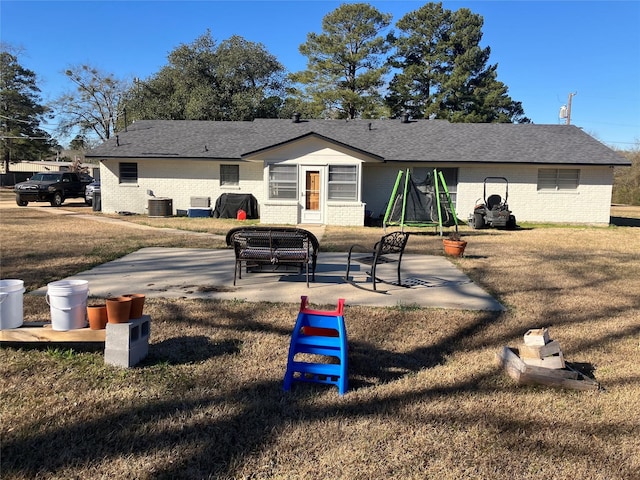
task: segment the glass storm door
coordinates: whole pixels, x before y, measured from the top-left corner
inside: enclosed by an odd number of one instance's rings
[[[302,166],[300,170],[301,180],[300,178],[301,194],[300,202],[301,210],[301,216],[300,223],[322,223],[323,219],[322,204],[322,172],[321,167],[314,167]]]

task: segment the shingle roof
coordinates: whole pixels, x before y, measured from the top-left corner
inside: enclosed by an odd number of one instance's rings
[[[413,161],[438,162],[579,164],[608,165],[631,165],[627,159],[574,126],[561,125],[452,123],[438,120],[421,120],[404,123],[398,120],[303,120],[298,123],[285,119],[261,119],[250,122],[185,121],[156,120],[137,121],[115,137],[87,153],[86,157],[115,158],[170,158],[241,159],[250,154],[314,134],[359,150],[386,161]]]

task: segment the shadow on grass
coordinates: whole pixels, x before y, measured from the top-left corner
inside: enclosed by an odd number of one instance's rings
[[[392,416],[409,405],[469,393],[493,396],[503,372],[496,368],[447,385],[415,385],[408,391],[391,389],[367,399],[345,396],[344,400],[327,403],[313,399],[334,387],[314,385],[297,385],[289,392],[283,392],[281,380],[256,381],[219,392],[208,384],[188,383],[198,388],[172,391],[158,399],[149,399],[128,408],[109,408],[99,417],[81,421],[64,420],[43,426],[34,418],[34,425],[19,435],[5,436],[1,448],[3,473],[9,477],[66,476],[78,470],[84,471],[92,465],[130,457],[132,462],[145,462],[143,457],[178,451],[189,453],[154,462],[143,472],[150,478],[225,478],[232,476],[242,458],[252,456],[268,447],[275,437],[293,426],[344,419],[346,423],[370,416]],[[373,385],[387,384],[447,362],[447,358],[458,351],[475,348],[469,341],[500,320],[503,313],[487,312],[468,324],[450,330],[441,340],[404,352],[390,351],[365,342],[350,342],[350,392]],[[214,356],[236,353],[242,344],[236,339],[238,332],[266,332],[288,338],[292,330],[273,326],[267,321],[256,320],[268,306],[256,304],[253,318],[232,309],[229,303],[220,303],[218,314],[202,321],[213,328],[227,329],[233,338],[216,343],[204,336],[170,338],[152,346],[147,361],[183,364],[205,360]],[[462,411],[432,411],[415,420],[475,428],[479,425],[501,433],[501,441],[517,452],[534,450],[543,456],[581,461],[588,457],[596,463],[610,461],[607,452],[590,451],[588,445],[570,444],[559,448],[557,436],[545,441],[535,438],[523,438],[521,433],[538,425],[533,420],[515,418],[509,411]],[[589,434],[601,436],[629,436],[629,424],[612,425],[607,422],[589,423]],[[170,311],[165,314],[178,322],[193,323],[179,305],[167,303]],[[568,421],[553,423],[558,431],[579,431],[586,426]],[[517,325],[504,336],[494,337],[496,344],[520,336],[523,325]],[[640,327],[634,326],[628,330],[607,336],[637,334]],[[635,309],[638,305],[634,303],[619,309]],[[593,321],[594,311],[589,311],[584,313]],[[221,323],[218,318],[227,318],[231,322]],[[503,386],[502,391],[519,388]],[[567,321],[582,321],[580,316]],[[610,310],[599,315],[611,315]]]
[[[293,423],[318,421],[331,417],[358,417],[380,413],[411,399],[400,397],[382,402],[373,401],[344,408],[314,405],[309,399],[319,395],[319,388],[300,388],[293,395],[282,392],[282,382],[268,381],[254,383],[238,390],[217,396],[201,395],[145,403],[131,408],[116,410],[95,420],[71,423],[58,428],[44,429],[38,433],[18,439],[5,440],[2,445],[3,475],[34,478],[61,471],[72,466],[90,465],[96,462],[171,450],[190,443],[198,448],[187,448],[192,454],[166,462],[164,467],[148,467],[145,471],[146,478],[163,479],[192,478],[225,478],[234,459],[259,450],[268,442],[272,434]],[[478,389],[475,385],[462,384],[458,387],[432,392],[426,387],[420,394],[426,396],[433,395],[452,394],[459,390]],[[160,427],[156,425],[175,422],[177,418],[188,419],[194,415],[207,419],[195,422],[187,421],[179,428]],[[218,413],[219,405],[239,405],[239,411],[221,416],[208,413],[210,409]]]
[[[595,376],[596,366],[588,362],[565,362],[567,366],[568,366],[575,370],[581,374],[594,380]]]
[[[339,403],[329,405],[315,404],[309,400],[331,387],[296,383],[291,392],[284,392],[282,381],[256,382],[213,395],[193,395],[189,392],[122,410],[109,409],[109,413],[92,420],[70,423],[54,428],[33,429],[38,433],[4,440],[1,447],[4,475],[20,475],[33,478],[46,472],[59,472],[74,465],[87,465],[110,458],[116,459],[132,455],[151,455],[155,452],[175,449],[177,445],[193,441],[200,446],[190,455],[147,474],[154,478],[226,478],[235,458],[263,448],[274,432],[300,422],[311,422],[332,417],[356,418],[388,411],[420,398],[479,389],[482,382],[475,378],[451,387],[426,388],[385,398],[347,404]],[[354,343],[350,375],[354,377],[350,392],[366,385],[364,378],[372,378],[375,384],[391,382],[412,373],[444,363],[461,339],[474,334],[490,325],[499,315],[488,313],[470,325],[455,331],[435,344],[400,353],[379,349],[370,344]],[[202,361],[213,356],[237,353],[240,343],[237,339],[215,343],[205,336],[169,338],[152,346],[145,363],[168,362],[178,364]],[[217,415],[227,405],[236,405],[240,409],[231,414]],[[180,428],[161,426],[174,422],[183,417]],[[199,417],[210,420],[191,422],[190,417]],[[289,336],[290,332],[281,332],[282,336]]]
[[[231,339],[220,342],[212,342],[211,339],[205,336],[185,336],[171,338],[149,346],[149,353],[140,366],[151,365],[166,362],[173,365],[182,364],[187,364],[205,361],[213,357],[230,354],[236,354],[240,352],[242,341],[238,339]]]
[[[393,415],[394,411],[416,403],[471,392],[491,396],[495,389],[495,377],[503,375],[497,368],[483,374],[464,379],[452,385],[420,385],[408,392],[391,393],[364,401],[348,401],[325,404],[311,400],[331,387],[307,384],[297,385],[289,392],[282,391],[282,381],[254,382],[229,391],[213,394],[183,392],[160,400],[153,400],[125,409],[113,408],[98,418],[71,423],[56,427],[34,429],[36,433],[3,440],[2,447],[3,475],[33,478],[53,473],[64,476],[66,469],[113,460],[174,451],[184,445],[189,454],[145,467],[147,478],[164,479],[187,478],[226,478],[234,473],[232,466],[242,457],[262,450],[272,439],[273,435],[299,423],[323,422],[330,418],[348,422],[363,417]],[[446,362],[446,357],[457,349],[463,339],[476,334],[492,324],[500,316],[488,314],[471,324],[453,332],[438,343],[401,354],[379,349],[363,343],[353,345],[353,376],[376,376],[380,382],[390,382],[408,374]],[[236,340],[212,343],[206,337],[185,337],[164,341],[154,346],[151,359],[181,363],[202,360],[210,356],[236,352]],[[484,412],[458,411],[455,418],[456,424],[474,426],[485,424],[502,432],[503,442],[522,442],[519,434],[511,441],[506,433],[523,431],[532,427],[528,420],[514,420],[508,412],[487,417]],[[440,424],[452,422],[451,412],[433,412],[419,421]],[[573,446],[571,452],[564,448],[561,455],[574,457],[576,461],[597,454],[579,446]],[[538,443],[527,445],[546,455],[555,455],[558,448],[556,440],[552,438],[548,444]],[[613,435],[611,424],[593,425],[593,435]],[[574,425],[557,424],[557,429],[572,429]],[[366,382],[358,381],[351,385],[351,392]],[[229,404],[236,407],[223,414]],[[514,443],[513,448],[525,448]]]
[[[60,473],[72,465],[90,465],[96,462],[174,450],[180,445],[193,445],[190,455],[168,461],[161,467],[146,467],[145,478],[164,479],[191,478],[229,478],[231,465],[239,458],[262,449],[274,435],[292,424],[325,421],[329,418],[346,420],[375,416],[393,415],[393,411],[415,403],[470,392],[492,395],[494,388],[486,383],[500,373],[495,370],[449,386],[424,386],[406,394],[392,394],[383,399],[327,405],[310,401],[320,393],[320,386],[305,386],[288,393],[283,391],[281,381],[258,382],[220,395],[202,395],[151,402],[124,410],[116,410],[95,420],[70,424],[16,440],[4,441],[2,447],[4,475],[20,475],[32,478],[49,473]],[[506,432],[521,432],[532,427],[526,420],[512,420],[508,412],[488,418],[485,413],[460,411],[456,416],[456,423],[472,426],[488,423],[503,432],[503,442],[507,442]],[[576,461],[599,454],[574,445],[575,451],[562,450],[562,455],[574,457]],[[429,417],[419,419],[439,424],[451,422],[451,412],[433,412]],[[535,443],[535,449],[554,455],[559,446],[553,437],[548,444]],[[233,414],[217,415],[209,411],[219,412],[219,405],[239,405]],[[611,425],[593,427],[592,435],[612,435]],[[180,428],[148,426],[172,423],[178,418],[186,419]],[[558,423],[556,427],[563,430],[575,427]],[[200,417],[200,421],[190,421],[190,417]]]
[[[365,342],[349,342],[349,365],[350,389],[356,389],[379,384],[389,383],[427,368],[431,368],[446,363],[446,358],[454,352],[459,341],[464,338],[472,336],[496,321],[500,316],[498,312],[487,312],[474,323],[455,332],[436,343],[430,344],[402,353],[381,349]]]

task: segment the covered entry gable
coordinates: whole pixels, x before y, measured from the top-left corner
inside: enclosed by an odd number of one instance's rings
[[[382,163],[383,159],[376,155],[354,148],[321,135],[312,132],[300,137],[243,155],[243,160],[263,162],[264,170],[265,199],[261,213],[261,220],[266,223],[281,223],[285,218],[287,223],[307,223],[355,225],[362,225],[364,214],[364,204],[362,200],[362,164],[368,162]]]
[[[384,161],[383,157],[377,154],[363,150],[314,132],[310,132],[301,136],[275,144],[264,147],[254,151],[242,154],[241,159],[249,161],[267,161],[274,158],[279,159],[284,157],[289,158],[299,158],[309,154],[323,150],[335,151],[348,156],[359,159],[364,162],[371,161]]]

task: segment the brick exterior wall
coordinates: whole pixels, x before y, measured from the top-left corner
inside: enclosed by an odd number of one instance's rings
[[[346,202],[328,202],[326,209],[326,224],[332,225],[351,226],[362,226],[364,223],[364,217],[365,209],[364,204],[357,202],[348,203]]]
[[[520,165],[474,166],[467,164],[458,167],[457,197],[455,208],[459,219],[466,221],[478,200],[482,201],[484,177],[493,176],[505,177],[509,182],[508,205],[518,221],[564,223],[608,224],[610,220],[610,207],[613,176],[613,169],[606,166],[574,166],[580,170],[579,184],[577,190],[555,191],[537,191],[538,168],[555,168],[555,165]],[[414,166],[425,167],[425,164],[364,164],[363,169],[363,200],[366,204],[366,210],[370,210],[374,218],[384,214],[399,171]],[[505,190],[502,182],[488,183],[487,194],[497,193],[504,197]],[[448,165],[431,165],[430,167],[452,168]]]
[[[267,199],[268,168],[261,162],[204,161],[153,159],[130,159],[138,164],[138,184],[119,184],[119,160],[102,160],[100,172],[102,187],[102,209],[106,214],[125,211],[140,214],[148,214],[148,189],[157,197],[166,197],[173,199],[173,215],[179,210],[189,210],[191,196],[210,196],[212,209],[218,197],[224,193],[252,193],[258,201],[262,224],[296,224],[300,222],[300,207],[296,201],[276,201]],[[458,167],[458,177],[456,211],[461,220],[466,221],[478,199],[483,199],[483,179],[488,176],[505,176],[509,181],[509,206],[518,221],[602,224],[609,224],[613,169],[606,166],[575,166],[581,171],[578,189],[567,191],[537,191],[538,165],[494,165],[478,166],[463,164]],[[365,209],[370,211],[374,219],[384,215],[399,170],[404,170],[412,164],[363,163],[361,173],[361,202],[340,202],[324,201],[324,224],[355,226],[364,224]],[[343,152],[333,152],[325,148],[320,156],[314,154],[312,149],[300,152],[301,156],[287,162],[303,161],[313,165],[335,163],[358,163],[363,159],[350,157]],[[219,178],[220,164],[238,164],[240,168],[239,186],[221,187]],[[504,186],[495,182],[487,192],[504,195]],[[450,167],[454,165],[435,165],[413,164],[422,167]],[[295,152],[280,152],[280,158],[285,158]],[[555,168],[552,164],[542,168]]]
[[[156,197],[172,198],[174,216],[178,210],[189,210],[191,196],[210,197],[212,209],[218,197],[224,193],[234,193],[253,194],[258,201],[259,209],[264,200],[263,173],[263,165],[246,162],[220,161],[161,160],[147,159],[137,160],[133,159],[126,162],[138,163],[138,184],[119,184],[119,160],[103,160],[101,167],[101,193],[102,211],[106,213],[125,211],[140,214],[148,214],[148,199],[147,190],[151,190]],[[220,186],[220,164],[238,164],[240,181],[238,186]]]
[[[363,167],[362,198],[364,203],[366,204],[365,209],[371,212],[373,218],[383,217],[399,172],[401,170],[406,170],[407,165],[395,164],[391,165],[387,164],[365,164]]]
[[[576,166],[580,171],[578,188],[574,190],[537,191],[538,166],[525,165],[527,166],[500,166],[495,168],[467,166],[459,169],[459,176],[457,209],[459,218],[466,220],[477,200],[483,198],[483,179],[488,176],[505,176],[509,182],[508,204],[518,222],[584,223],[589,224],[608,224],[610,220],[610,212],[613,169],[606,166]],[[499,183],[488,183],[487,194],[497,193],[504,197],[504,187]],[[542,168],[555,168],[552,164]]]
[[[294,225],[298,223],[299,213],[299,205],[295,202],[271,201],[269,200],[264,202],[261,208],[261,212],[260,223],[269,224],[290,224]]]

